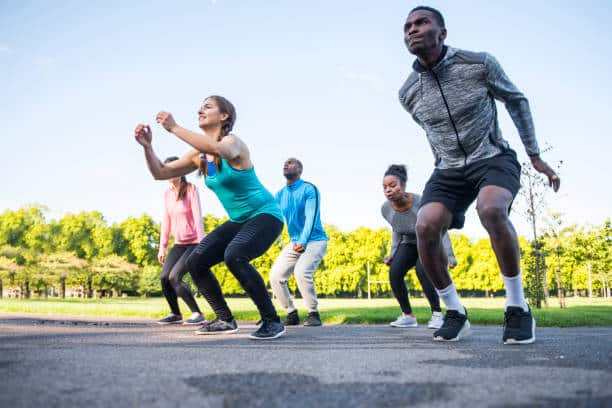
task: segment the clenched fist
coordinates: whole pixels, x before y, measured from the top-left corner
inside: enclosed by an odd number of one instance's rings
[[[134,132],[134,136],[137,142],[144,147],[149,147],[152,142],[152,133],[150,127],[147,125],[142,124],[138,124]]]
[[[160,111],[156,116],[156,122],[160,124],[169,132],[173,132],[174,128],[178,126],[171,113],[163,111]]]

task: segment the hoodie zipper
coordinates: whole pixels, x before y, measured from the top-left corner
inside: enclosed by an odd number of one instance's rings
[[[458,132],[447,101],[440,83],[438,77],[432,69],[431,72],[438,86],[447,111],[448,115],[456,136],[457,143],[464,155],[464,166],[468,165],[467,164],[467,155],[466,151],[462,145],[460,141]]]

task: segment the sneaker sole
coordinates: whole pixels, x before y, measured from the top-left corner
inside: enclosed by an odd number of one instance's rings
[[[532,334],[533,334],[531,338],[524,340],[518,340],[511,338],[508,339],[502,344],[507,345],[519,345],[530,344],[534,343],[536,339],[535,332],[536,326],[536,322],[534,318],[532,316]]]
[[[413,325],[404,325],[396,324],[392,322],[392,323],[388,324],[392,327],[399,328],[413,328],[418,327],[418,323],[417,323]]]
[[[203,325],[207,323],[206,321],[202,321],[198,322],[183,322],[183,325],[188,326],[192,326]]]
[[[182,319],[181,321],[171,322],[157,322],[157,324],[162,325],[166,325],[179,324],[183,324],[183,323]]]
[[[451,339],[446,339],[442,337],[436,335],[433,339],[434,341],[443,342],[454,342],[458,341],[463,337],[465,337],[471,334],[469,319],[468,321],[467,319],[462,328],[457,335],[457,336]]]
[[[429,323],[427,327],[430,329],[438,329],[442,327],[442,325],[429,325]]]
[[[198,330],[197,330],[193,332],[197,335],[215,335],[232,334],[237,333],[239,330],[239,328],[235,328],[237,329],[230,330],[218,331],[210,332],[206,332]]]
[[[286,331],[284,328],[282,331],[278,333],[274,336],[270,337],[259,337],[255,336],[252,334],[249,335],[249,338],[255,340],[270,340],[278,338],[284,335]]]

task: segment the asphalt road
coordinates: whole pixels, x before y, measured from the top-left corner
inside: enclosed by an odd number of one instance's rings
[[[243,323],[238,334],[222,336],[194,336],[192,328],[180,326],[160,327],[151,320],[125,319],[106,319],[0,314],[0,407],[126,407],[156,407],[180,405],[186,407],[380,407],[437,406],[612,407],[612,328],[539,328],[537,343],[525,346],[502,346],[500,327],[476,326],[471,336],[458,343],[435,343],[431,341],[431,329],[397,329],[380,325],[346,325],[315,328],[290,328],[284,338],[266,342],[250,340],[246,335],[255,329],[254,323]]]

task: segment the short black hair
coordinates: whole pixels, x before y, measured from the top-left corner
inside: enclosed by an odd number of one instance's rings
[[[441,13],[441,12],[434,8],[427,6],[417,6],[411,10],[409,14],[419,10],[424,10],[433,13],[438,23],[441,28],[445,28],[445,23],[444,18]]]
[[[402,184],[406,184],[407,180],[407,170],[405,165],[402,165],[394,164],[389,166],[384,175],[384,177],[390,175],[394,176],[398,178]]]
[[[287,159],[286,162],[289,161],[294,161],[297,165],[299,168],[301,173],[303,170],[303,166],[302,162],[298,159],[294,157],[291,157]]]

